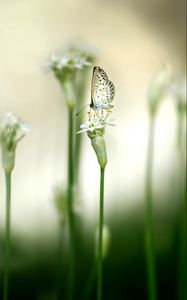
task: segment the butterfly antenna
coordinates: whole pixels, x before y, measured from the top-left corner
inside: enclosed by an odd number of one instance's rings
[[[77,117],[80,113],[81,112],[88,106],[88,104],[86,105],[82,108],[81,109],[78,113],[77,112],[75,116]]]

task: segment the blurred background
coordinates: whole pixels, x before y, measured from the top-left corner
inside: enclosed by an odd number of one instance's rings
[[[13,172],[12,201],[12,236],[11,299],[55,299],[56,280],[58,269],[59,218],[54,202],[54,189],[57,184],[64,187],[66,183],[67,155],[67,120],[66,109],[61,88],[52,73],[45,73],[43,67],[48,60],[50,54],[57,49],[66,47],[71,44],[78,45],[91,49],[97,56],[96,64],[102,67],[114,83],[116,91],[113,114],[116,126],[106,129],[106,138],[108,157],[108,164],[106,170],[105,219],[110,231],[111,240],[109,252],[105,262],[105,299],[146,299],[146,288],[144,250],[144,214],[145,170],[148,129],[147,89],[153,76],[164,64],[168,64],[175,77],[185,76],[186,48],[186,0],[117,0],[89,0],[85,1],[71,0],[67,1],[53,0],[0,0],[0,112],[11,111],[27,122],[32,131],[17,147],[16,166]],[[178,153],[176,145],[176,129],[177,125],[176,104],[169,97],[161,104],[157,118],[155,142],[154,179],[154,196],[157,267],[159,286],[159,299],[177,299],[177,211],[179,203],[180,170]],[[77,234],[79,238],[77,272],[80,283],[77,279],[77,299],[80,299],[92,268],[94,253],[94,238],[98,215],[99,171],[95,155],[85,133],[83,139],[79,179],[79,188],[76,206],[78,223]],[[0,231],[2,240],[4,230],[5,204],[4,174],[1,167],[0,172]],[[90,67],[85,102],[90,103],[90,87],[92,72]],[[64,245],[64,263],[63,282],[66,282],[66,257],[67,249]],[[94,287],[89,299],[94,299]],[[65,227],[64,237],[66,245],[67,233]],[[1,241],[0,256],[2,256],[3,246]],[[2,258],[0,264],[2,276]]]

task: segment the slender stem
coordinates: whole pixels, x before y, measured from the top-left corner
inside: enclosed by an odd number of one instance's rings
[[[187,295],[187,286],[186,288],[187,272],[186,270],[187,266],[187,259],[186,255],[187,247],[187,242],[186,233],[187,235],[186,228],[187,224],[186,219],[187,208],[186,199],[186,174],[182,174],[181,191],[180,199],[179,224],[180,228],[179,229],[179,300],[185,300]],[[184,165],[181,167],[184,168]]]
[[[181,114],[179,113],[178,113],[177,128],[177,146],[179,150],[180,153],[181,151],[180,152],[181,148],[181,147],[183,135],[183,119]]]
[[[82,136],[80,133],[79,135],[77,134],[75,138],[75,183],[78,184],[79,174],[80,164],[81,154],[80,156],[81,152],[82,140]],[[80,128],[80,126],[82,121],[80,121],[80,118],[79,120],[77,116],[76,123],[76,133]]]
[[[179,145],[178,146],[180,162],[180,174],[181,172],[180,181],[180,196],[179,217],[179,290],[178,299],[181,300],[185,300],[187,296],[187,288],[186,284],[187,280],[187,230],[187,207],[186,186],[186,156],[185,149],[182,147],[186,148],[186,141],[185,134],[182,129],[183,129],[183,126],[181,126],[181,130],[182,131],[178,132],[178,137],[180,134],[181,140],[182,142],[182,138],[185,138],[185,142],[183,146],[181,141]],[[179,118],[181,117],[181,124],[183,120],[181,116],[180,114]]]
[[[154,151],[154,147],[155,125],[155,116],[151,116],[150,119],[149,129],[148,146],[147,162],[146,179],[146,228],[145,235],[146,249],[147,269],[148,291],[148,299],[151,300],[156,300],[157,298],[156,283],[155,260],[155,255],[154,250],[155,252],[154,239],[154,233],[153,210],[153,202],[152,181],[153,171]]]
[[[58,243],[59,241],[57,252],[57,300],[62,298],[61,293],[62,295],[62,289],[63,271],[63,231],[64,225],[61,220],[59,223],[59,236]]]
[[[74,171],[73,167],[74,167],[73,163],[74,159],[73,150],[73,129],[74,131],[73,124],[73,109],[69,109],[68,116],[68,213],[69,229],[70,247],[69,252],[70,250],[69,263],[69,272],[68,293],[68,298],[69,300],[73,299],[74,289],[75,258],[75,224],[73,208],[73,193],[74,175]]]
[[[4,280],[4,287],[3,300],[7,300],[8,298],[8,294],[9,276],[9,267],[10,249],[10,232],[11,206],[11,173],[6,173],[5,171],[6,190],[6,218],[5,237],[5,253]]]
[[[79,79],[77,86],[76,95],[77,93],[77,104],[76,109],[78,113],[84,106],[84,99],[87,81],[88,69],[82,69],[81,72]],[[79,174],[80,163],[81,155],[82,137],[80,134],[75,136],[75,183],[78,184]],[[76,128],[76,133],[80,128],[81,123],[82,125],[82,119],[79,115],[78,117],[77,115],[75,124]],[[82,111],[81,114],[83,113]]]
[[[88,278],[85,288],[81,297],[81,300],[86,300],[90,299],[91,294],[93,289],[94,283],[95,285],[96,273],[96,265],[94,260],[94,265],[91,270],[88,276]]]
[[[103,273],[102,253],[103,244],[103,240],[102,238],[103,232],[103,228],[104,210],[104,179],[105,169],[104,167],[102,168],[101,166],[100,171],[100,200],[99,219],[99,227],[98,246],[98,272],[97,295],[97,300],[102,300],[102,291]]]

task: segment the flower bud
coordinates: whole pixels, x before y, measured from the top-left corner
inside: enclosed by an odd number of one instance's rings
[[[62,185],[58,185],[54,187],[53,194],[53,198],[55,206],[59,215],[59,219],[61,224],[64,225],[67,223],[68,217],[67,199],[67,190],[64,188],[62,188]]]
[[[150,113],[153,115],[157,112],[159,101],[164,97],[168,87],[170,80],[170,73],[168,69],[166,68],[162,68],[156,75],[153,79],[150,85],[148,92],[148,101]]]
[[[181,115],[185,115],[187,110],[187,105],[186,88],[186,78],[180,78],[175,80],[171,83],[170,90],[172,98],[174,98],[177,108],[179,114]]]
[[[10,112],[7,112],[4,117],[0,118],[0,141],[2,156],[2,164],[4,169],[6,173],[10,174],[12,171],[14,167],[15,161],[15,156],[16,148],[18,143],[30,130],[25,123],[24,123]]]
[[[75,97],[76,93],[75,91],[76,87],[77,75],[81,73],[89,67],[90,67],[94,58],[93,54],[91,52],[74,47],[71,47],[65,51],[61,50],[57,51],[51,55],[50,61],[45,65],[46,69],[51,70],[60,83],[64,91],[66,104],[70,110],[74,108],[76,103],[77,97]]]
[[[106,147],[104,138],[103,133],[100,132],[102,131],[97,130],[94,132],[89,132],[87,133],[89,138],[91,139],[91,143],[95,152],[97,156],[98,162],[101,168],[104,168],[106,166],[107,162],[107,158]]]
[[[2,159],[2,164],[4,169],[7,174],[10,174],[12,171],[14,167],[15,161],[15,147],[10,148],[10,149],[6,147],[7,146],[3,144],[1,145]]]

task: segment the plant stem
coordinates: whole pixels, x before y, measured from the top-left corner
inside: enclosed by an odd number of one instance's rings
[[[181,184],[180,206],[179,217],[180,217],[179,222],[179,227],[180,225],[179,232],[179,281],[179,300],[185,300],[187,295],[186,287],[187,273],[186,269],[187,267],[187,260],[186,256],[187,246],[187,242],[186,233],[187,235],[186,228],[187,224],[186,219],[187,206],[186,201],[186,180],[186,174],[183,174],[183,176]]]
[[[103,272],[102,251],[103,242],[102,238],[103,232],[103,228],[104,210],[104,181],[105,167],[101,167],[100,170],[100,200],[99,219],[99,227],[98,246],[98,274],[97,293],[97,300],[102,300],[102,288],[103,276]]]
[[[73,147],[73,134],[74,130],[73,125],[73,109],[69,109],[68,114],[68,211],[69,231],[69,237],[70,241],[69,245],[70,249],[69,248],[70,253],[69,260],[69,272],[68,293],[68,298],[69,300],[73,299],[74,288],[75,264],[75,224],[73,208],[73,193],[74,177],[73,160],[74,162]]]
[[[62,289],[63,272],[63,229],[64,227],[61,220],[59,223],[59,236],[58,243],[59,241],[57,252],[57,300],[60,300],[62,298],[62,294],[63,288]]]
[[[187,207],[186,186],[186,153],[185,153],[186,146],[181,143],[178,146],[180,162],[180,174],[181,172],[180,181],[180,195],[179,216],[179,290],[178,299],[181,300],[185,300],[187,296],[187,288],[186,284],[187,278],[187,233],[187,215],[186,217],[187,211]],[[182,127],[181,125],[181,132],[178,132],[178,135],[180,135],[182,140],[183,136]],[[185,149],[183,149],[183,145],[184,147]],[[182,119],[181,122],[182,124]]]
[[[3,300],[7,300],[8,298],[8,294],[9,276],[9,267],[10,249],[10,232],[11,206],[11,173],[9,173],[5,172],[6,190],[6,218],[5,237],[5,253],[4,280],[4,287]]]
[[[76,109],[78,113],[84,106],[84,99],[87,81],[88,69],[83,69],[82,71],[81,69],[81,74],[79,74],[77,86],[76,88],[77,102]],[[80,163],[81,155],[82,137],[80,134],[75,136],[75,183],[78,184],[79,174]],[[75,125],[76,129],[76,133],[80,128],[81,123],[82,125],[82,118],[77,116],[76,119]]]
[[[82,295],[81,300],[86,300],[90,299],[93,288],[95,282],[96,276],[96,265],[94,260],[94,265],[91,270],[90,275],[89,273],[87,283]]]
[[[147,163],[146,178],[146,229],[145,233],[146,251],[147,269],[148,291],[148,299],[151,300],[156,300],[157,298],[156,283],[155,260],[155,255],[154,250],[155,252],[154,239],[154,233],[153,210],[153,202],[152,181],[153,171],[154,151],[154,147],[155,125],[155,117],[153,114],[150,118],[149,130],[148,145]]]

